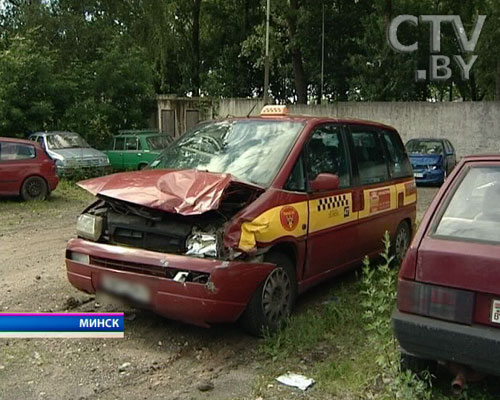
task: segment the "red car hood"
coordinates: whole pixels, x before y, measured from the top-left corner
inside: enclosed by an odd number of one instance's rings
[[[232,175],[207,172],[195,170],[145,170],[140,171],[120,173],[78,182],[79,186],[94,194],[129,202],[147,207],[184,215],[194,215],[217,209],[225,191],[230,186],[250,187],[261,191],[261,188],[236,181]]]

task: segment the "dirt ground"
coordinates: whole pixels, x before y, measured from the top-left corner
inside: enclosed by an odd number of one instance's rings
[[[167,320],[145,311],[135,310],[108,299],[97,299],[79,292],[68,283],[65,272],[64,255],[67,240],[75,235],[76,218],[90,198],[66,199],[63,193],[55,191],[47,204],[32,206],[13,200],[0,202],[0,312],[33,311],[55,312],[68,311],[126,311],[125,339],[0,339],[0,399],[256,399],[255,387],[262,384],[262,359],[257,350],[259,340],[249,336],[233,325],[216,326],[209,329],[199,328]],[[418,220],[436,192],[435,188],[419,188]],[[320,295],[308,294],[308,302],[320,301]]]

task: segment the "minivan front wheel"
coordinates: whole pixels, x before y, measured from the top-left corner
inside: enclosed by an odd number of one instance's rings
[[[296,287],[295,270],[292,262],[288,257],[280,253],[271,253],[266,256],[264,261],[277,265],[269,274],[266,279],[259,287],[253,295],[244,313],[241,318],[241,323],[244,329],[253,335],[260,336],[265,332],[272,332],[283,326],[286,322],[291,313],[295,300],[297,291]]]
[[[48,187],[44,179],[37,176],[33,176],[26,179],[23,184],[21,188],[21,196],[25,201],[38,200],[42,200],[46,198],[48,194]]]
[[[406,221],[402,221],[398,226],[393,242],[393,249],[394,261],[399,264],[403,260],[410,243],[411,237],[410,227]]]

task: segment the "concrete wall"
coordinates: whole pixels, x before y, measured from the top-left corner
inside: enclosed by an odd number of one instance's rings
[[[157,98],[157,113],[156,111],[157,126],[160,131],[176,137],[182,134],[200,121],[214,118],[214,114],[215,107],[212,99],[204,98],[190,98],[178,97],[170,95],[159,95]]]
[[[291,114],[321,115],[335,117],[344,117],[366,119],[384,123],[395,127],[400,133],[404,141],[418,137],[446,137],[452,142],[456,149],[459,157],[469,154],[492,152],[500,152],[500,102],[464,102],[442,103],[410,102],[347,102],[323,105],[293,105],[289,106]],[[213,116],[223,118],[228,115],[235,116],[246,116],[254,104],[258,104],[251,115],[258,115],[262,106],[262,102],[250,99],[224,99],[217,102]]]

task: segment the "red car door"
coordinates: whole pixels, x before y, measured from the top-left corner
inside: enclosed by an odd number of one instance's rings
[[[389,179],[389,172],[378,130],[374,128],[360,125],[350,127],[354,151],[353,157],[356,163],[359,176],[359,187],[355,189],[355,196],[361,200],[359,204],[358,251],[364,255],[372,255],[381,251],[383,247],[382,239],[386,230],[393,231],[397,225],[396,218],[392,219],[388,212],[397,208],[397,199],[396,186]]]
[[[0,194],[5,195],[15,195],[19,194],[21,186],[26,176],[38,172],[38,163],[36,160],[36,154],[34,146],[24,144],[15,142],[5,141],[0,141]]]
[[[307,247],[307,258],[304,275],[305,279],[322,276],[351,264],[358,258],[356,253],[357,239],[356,225],[358,214],[352,210],[353,201],[351,186],[351,171],[345,135],[341,126],[337,124],[323,124],[314,129],[305,148],[306,171],[309,183],[322,173],[338,175],[339,181],[339,188],[332,190],[310,192],[308,200],[309,216]]]

